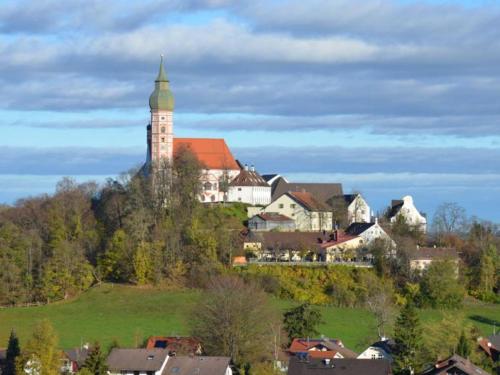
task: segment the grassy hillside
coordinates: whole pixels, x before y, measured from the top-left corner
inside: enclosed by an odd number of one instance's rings
[[[116,338],[122,345],[133,346],[142,343],[143,339],[150,335],[180,335],[189,334],[189,314],[202,294],[194,291],[180,291],[176,292],[153,289],[144,289],[128,286],[106,284],[85,293],[77,299],[47,306],[23,308],[12,308],[0,310],[0,347],[5,347],[10,328],[15,328],[22,341],[28,336],[35,322],[40,319],[47,318],[53,323],[60,337],[60,345],[64,348],[80,345],[81,342],[91,342],[97,339],[105,346]],[[361,350],[369,340],[375,338],[376,331],[373,317],[364,309],[321,307],[325,323],[319,329],[326,336],[340,338],[350,347],[356,350]],[[493,321],[500,316],[500,306],[471,303],[464,310],[464,315],[481,329],[484,334],[489,334],[493,328]],[[438,320],[442,318],[442,312],[434,310],[422,310],[421,315],[423,321]],[[291,302],[280,300],[271,300],[276,309],[282,310],[291,307]]]

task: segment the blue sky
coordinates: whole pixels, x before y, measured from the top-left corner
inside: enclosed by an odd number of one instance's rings
[[[118,1],[79,0],[67,1],[39,0],[35,1],[1,1],[0,12],[0,202],[11,203],[21,197],[53,192],[56,181],[62,176],[103,181],[143,162],[145,154],[145,127],[149,119],[148,97],[157,71],[160,53],[166,55],[166,68],[176,100],[174,130],[177,137],[224,137],[239,160],[255,165],[261,173],[280,172],[291,180],[343,182],[345,192],[356,190],[365,194],[375,211],[380,211],[393,199],[411,193],[420,209],[430,215],[441,202],[454,201],[465,207],[469,214],[500,222],[500,74],[500,5],[493,1],[275,0],[236,1],[228,0],[170,0]]]

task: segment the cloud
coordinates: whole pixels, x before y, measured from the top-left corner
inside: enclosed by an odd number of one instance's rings
[[[478,174],[500,174],[500,166],[497,162],[500,157],[500,149],[442,148],[404,147],[394,148],[378,148],[374,147],[348,148],[340,146],[336,147],[318,147],[296,148],[279,147],[253,148],[243,148],[233,149],[233,153],[242,161],[249,164],[255,164],[262,173],[346,173],[353,174],[378,173],[399,173],[468,174],[472,176]]]
[[[145,155],[138,150],[125,149],[79,148],[43,148],[11,147],[7,146],[0,149],[0,175],[69,175],[73,176],[78,175],[115,175],[141,165],[145,159]]]

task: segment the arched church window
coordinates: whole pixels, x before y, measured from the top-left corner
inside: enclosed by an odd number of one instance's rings
[[[211,190],[212,188],[212,186],[210,182],[205,182],[203,186],[204,186],[204,190]]]
[[[161,129],[161,133],[165,133],[166,131],[165,127],[162,127]]]

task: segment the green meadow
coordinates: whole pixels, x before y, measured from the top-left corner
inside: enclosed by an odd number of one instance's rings
[[[123,346],[140,346],[145,338],[151,335],[188,335],[190,331],[189,315],[193,312],[196,302],[203,297],[203,293],[191,290],[181,291],[172,291],[150,288],[141,288],[130,286],[105,284],[88,291],[75,299],[37,307],[21,307],[0,309],[0,347],[5,347],[10,330],[14,328],[18,334],[22,343],[29,335],[33,326],[38,320],[47,319],[51,321],[59,335],[61,348],[68,348],[78,346],[84,343],[98,340],[105,346],[116,340]],[[324,323],[319,327],[322,335],[341,339],[347,346],[359,351],[376,337],[375,319],[367,310],[360,308],[342,308],[321,306]],[[479,328],[483,334],[492,334],[494,321],[499,326],[500,305],[481,304],[475,301],[467,301],[464,309],[456,314],[464,317]],[[421,310],[421,317],[423,322],[440,320],[443,316],[443,312],[436,310]],[[271,299],[272,306],[277,310],[282,311],[292,306],[293,302]]]

